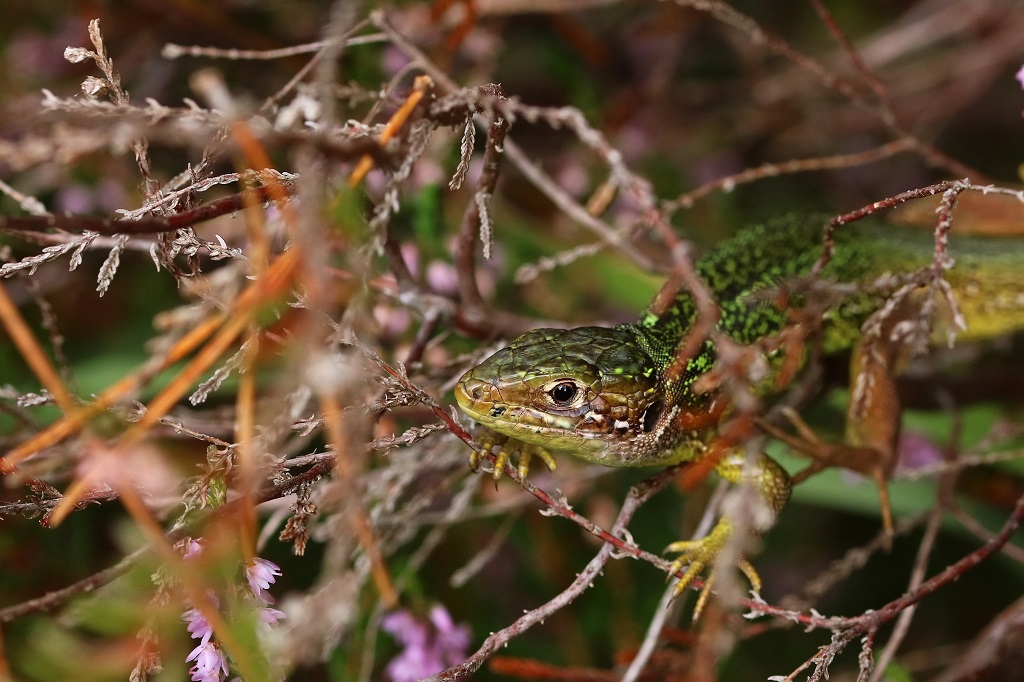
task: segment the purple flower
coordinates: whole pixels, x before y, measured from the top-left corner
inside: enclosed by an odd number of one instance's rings
[[[56,206],[59,212],[82,213],[98,212],[109,213],[126,204],[129,200],[125,192],[117,182],[109,178],[104,178],[94,186],[67,182],[57,193],[55,197]]]
[[[269,626],[277,625],[278,621],[286,617],[285,613],[279,610],[268,607],[265,607],[258,609],[257,613],[259,620]]]
[[[191,608],[182,614],[182,620],[188,623],[187,630],[192,638],[201,640],[200,647],[208,643],[213,633],[212,627],[199,610],[195,608]],[[215,608],[219,606],[219,601],[216,596],[212,591],[208,591],[208,598]]]
[[[77,71],[63,56],[65,48],[70,45],[88,44],[84,29],[84,22],[68,19],[53,27],[45,33],[28,30],[22,30],[9,39],[7,50],[9,63],[18,65],[15,75],[21,79],[52,80]]]
[[[471,634],[468,626],[455,624],[447,610],[442,605],[435,605],[430,612],[430,620],[436,629],[438,641],[446,651],[446,658],[453,658],[449,665],[457,663],[466,657],[465,651],[469,646]]]
[[[435,292],[442,294],[455,295],[458,290],[458,271],[450,264],[443,261],[439,260],[433,260],[428,264],[426,272],[426,281]]]
[[[899,446],[899,468],[905,470],[915,470],[938,464],[943,460],[942,450],[926,436],[920,433],[912,432],[906,432],[901,435]]]
[[[421,621],[405,610],[392,613],[383,619],[381,626],[404,646],[402,652],[388,663],[386,673],[393,682],[412,682],[437,673],[464,660],[470,640],[470,629],[464,625],[455,625],[445,608],[438,604],[430,610],[429,622]]]
[[[1017,73],[1015,77],[1021,85],[1022,89],[1024,89],[1024,67],[1023,65]]]
[[[221,682],[229,671],[225,654],[215,643],[202,643],[189,654],[186,661],[195,660],[195,664],[189,671],[192,682]]]
[[[202,553],[204,546],[202,539],[198,539],[186,538],[184,542],[184,548],[183,559],[188,560],[196,558]]]
[[[192,638],[201,640],[201,646],[207,645],[213,633],[212,627],[204,616],[196,609],[193,608],[187,611],[182,615],[182,619],[188,623],[187,630]]]
[[[389,46],[383,52],[382,61],[381,65],[386,73],[392,74],[396,74],[407,65],[409,61],[409,57],[400,50]]]
[[[252,563],[246,567],[246,576],[250,587],[254,596],[266,603],[273,603],[273,599],[268,591],[270,585],[276,582],[276,577],[282,574],[279,566],[268,560],[256,557]]]
[[[187,657],[186,661],[196,661],[189,671],[192,682],[223,682],[229,671],[227,657],[213,637],[213,629],[206,617],[197,608],[192,608],[182,613],[182,618],[187,624],[187,630],[192,638],[200,641]],[[281,574],[280,568],[272,562],[258,557],[244,569],[248,583],[256,602],[258,619],[262,626],[268,629],[285,617],[284,612],[265,606],[273,601],[267,590]],[[186,539],[183,544],[185,559],[193,559],[201,553],[203,548],[201,541]],[[219,601],[215,593],[208,591],[209,600],[215,610],[219,607]]]

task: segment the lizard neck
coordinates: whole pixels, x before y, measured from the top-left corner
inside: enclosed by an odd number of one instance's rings
[[[781,330],[788,320],[784,310],[755,295],[760,290],[775,286],[784,280],[808,274],[821,252],[823,219],[789,216],[744,231],[715,250],[699,259],[695,265],[697,273],[708,286],[720,309],[718,329],[741,343],[750,343]],[[648,309],[635,324],[622,325],[636,337],[638,345],[652,358],[663,381],[664,393],[671,404],[685,403],[684,407],[706,406],[710,399],[692,391],[694,382],[714,365],[716,355],[713,343],[707,339],[677,376],[667,376],[678,349],[693,328],[697,317],[696,305],[688,292],[682,291],[665,310]]]

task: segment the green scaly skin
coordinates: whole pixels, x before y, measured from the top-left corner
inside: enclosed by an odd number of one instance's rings
[[[511,451],[520,450],[520,473],[524,476],[534,453],[553,465],[549,452],[564,453],[598,464],[615,467],[660,466],[702,460],[715,433],[717,418],[709,418],[716,395],[694,391],[694,383],[715,365],[715,348],[709,340],[676,378],[666,371],[697,316],[693,300],[683,292],[669,309],[659,314],[649,310],[635,323],[606,328],[538,329],[522,335],[466,373],[455,388],[455,397],[465,413],[498,435],[486,438],[487,446],[502,445],[496,478]],[[699,260],[695,268],[722,308],[719,329],[744,345],[780,331],[790,321],[786,310],[774,306],[764,290],[807,275],[821,255],[824,219],[788,217],[744,230]],[[1017,240],[1010,249],[1002,239],[954,238],[948,248],[958,264],[945,276],[957,294],[969,328],[960,338],[990,337],[1024,327],[1024,278],[1020,277],[1024,251]],[[931,231],[855,223],[837,230],[835,254],[820,277],[837,282],[868,283],[887,273],[908,273],[931,262],[934,245]],[[730,452],[716,465],[716,472],[733,483],[750,476],[772,513],[759,530],[769,527],[790,497],[790,481],[784,469],[764,454],[753,468],[746,468],[743,453]],[[881,303],[882,297],[859,293],[838,302],[824,315],[822,345],[827,353],[851,348],[860,336],[860,326]],[[690,563],[678,591],[710,564],[730,533],[730,522],[724,518],[704,541],[673,544],[669,549],[684,553],[672,568]]]

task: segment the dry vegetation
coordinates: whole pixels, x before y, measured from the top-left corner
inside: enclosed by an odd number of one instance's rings
[[[650,4],[583,1],[440,0],[374,9],[343,1],[319,10],[280,3],[199,12],[177,2],[163,16],[133,5],[94,22],[70,14],[47,24],[24,7],[5,34],[8,84],[0,143],[0,323],[0,443],[6,486],[2,496],[0,679],[185,679],[193,646],[180,615],[191,607],[242,679],[397,679],[398,641],[449,668],[432,679],[455,679],[484,666],[479,678],[588,680],[837,679],[898,679],[1006,679],[1019,641],[1024,551],[1009,542],[1024,512],[1020,474],[1019,365],[1008,352],[971,349],[969,380],[939,385],[934,367],[905,386],[922,431],[947,429],[948,442],[923,441],[937,456],[894,487],[898,535],[891,553],[879,531],[874,490],[836,475],[790,506],[756,561],[766,581],[765,601],[724,579],[721,597],[695,627],[684,604],[666,605],[664,544],[707,526],[710,485],[672,491],[676,470],[643,479],[560,461],[557,473],[495,484],[466,467],[474,440],[449,391],[462,372],[510,337],[537,326],[631,319],[663,281],[692,290],[706,315],[691,343],[711,334],[716,305],[693,274],[691,254],[744,222],[791,211],[827,210],[836,224],[938,194],[925,217],[941,239],[950,229],[1003,230],[1024,198],[1014,188],[1024,101],[1013,75],[1024,59],[1024,11],[1011,0],[900,3],[877,15],[856,3],[814,0],[770,13],[757,4],[698,0]],[[736,347],[723,368],[747,425],[766,407],[749,392],[751,355]],[[804,405],[831,377],[826,366],[798,381],[785,400]],[[908,277],[941,293],[947,259],[939,247],[934,267]],[[256,557],[271,557],[283,570],[260,586],[251,586]],[[264,628],[268,584],[285,619]]]

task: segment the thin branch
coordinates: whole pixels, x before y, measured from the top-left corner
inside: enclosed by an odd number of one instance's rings
[[[153,234],[181,229],[240,211],[249,202],[267,203],[273,197],[268,187],[258,187],[245,190],[236,194],[209,202],[181,212],[163,216],[153,216],[134,219],[111,219],[69,215],[23,216],[0,216],[0,230],[16,230],[26,232],[44,232],[53,229],[76,233],[90,232],[102,235],[126,235]],[[290,194],[294,192],[294,185],[290,182],[282,182],[285,191]]]
[[[320,52],[323,48],[336,43],[336,40],[323,40],[315,42],[268,50],[251,50],[181,45],[170,43],[165,44],[160,55],[167,59],[175,59],[183,57],[200,57],[233,60],[271,60],[287,58],[299,55]],[[376,33],[344,38],[345,47],[350,47],[384,42],[388,38],[382,33]],[[359,30],[362,24],[352,29],[349,33]]]
[[[463,662],[429,678],[423,682],[446,682],[458,679],[474,672],[491,656],[513,639],[571,603],[593,585],[606,564],[614,555],[616,548],[611,542],[606,542],[570,585],[547,603],[528,612],[507,627],[489,636],[475,653]],[[652,496],[671,482],[675,469],[667,469],[632,488],[612,528],[612,538],[624,534],[637,509]]]
[[[737,186],[765,179],[798,173],[849,168],[875,163],[906,151],[913,149],[913,144],[905,139],[900,139],[869,150],[847,154],[803,159],[795,159],[778,163],[768,163],[711,181],[662,204],[662,209],[667,216],[680,208],[690,208],[694,202],[717,191],[731,192]]]
[[[150,551],[147,546],[131,553],[112,566],[77,582],[39,597],[11,606],[0,609],[0,622],[5,623],[27,615],[49,611],[62,605],[72,598],[91,592],[123,575],[140,561]]]

